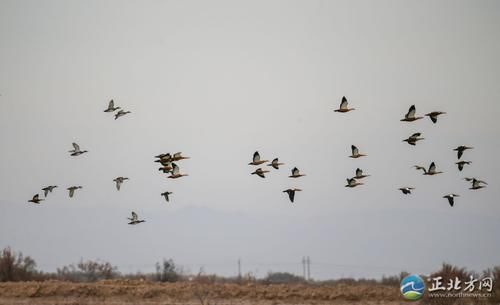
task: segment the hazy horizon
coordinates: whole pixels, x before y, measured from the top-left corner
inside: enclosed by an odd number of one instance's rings
[[[139,1],[12,1],[0,0],[0,208],[0,248],[8,246],[34,258],[41,269],[49,271],[83,259],[102,259],[117,265],[122,272],[150,271],[161,258],[170,258],[195,273],[202,264],[206,273],[237,275],[237,259],[241,257],[243,270],[263,277],[269,270],[302,273],[301,257],[310,256],[313,278],[378,277],[405,271],[424,274],[437,270],[443,261],[478,271],[500,264],[498,185],[500,167],[493,154],[499,149],[500,47],[500,3],[496,1],[377,1]],[[173,181],[159,172],[153,157],[159,153],[179,151],[192,158],[177,163],[188,176]],[[250,174],[255,168],[247,164],[257,149],[265,160],[277,157],[286,164],[278,171],[272,169],[265,180]],[[414,103],[419,116],[432,111],[446,111],[434,125],[428,118],[409,123],[399,121]],[[344,188],[346,178],[352,177],[357,166],[370,175],[359,188]],[[461,159],[473,162],[460,173],[455,166],[457,145],[474,146]],[[42,187],[55,184],[60,186],[39,205],[27,203]],[[112,114],[103,112],[111,98],[116,105],[133,112],[115,121]],[[411,167],[416,164],[428,167],[433,160],[444,174],[428,177]],[[471,191],[463,177],[477,177],[489,182],[485,189]],[[346,114],[334,113],[344,94],[355,111]],[[415,132],[422,132],[423,140],[413,147],[401,141]],[[126,219],[135,210],[147,223],[129,227]],[[73,141],[90,152],[74,158],[68,155]],[[293,205],[282,191],[290,187],[302,188]],[[348,158],[352,143],[369,156],[355,160]],[[442,196],[450,193],[461,194],[452,209]],[[118,192],[112,180],[118,176],[130,177]],[[66,186],[83,185],[72,200],[68,198]],[[287,178],[295,165],[307,176],[297,179]],[[406,196],[396,189],[403,186],[417,187],[412,195]],[[166,190],[174,192],[168,205],[160,194]]]

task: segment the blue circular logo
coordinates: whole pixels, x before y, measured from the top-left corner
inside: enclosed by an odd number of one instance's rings
[[[420,276],[413,274],[406,277],[401,281],[400,288],[402,294],[406,300],[409,300],[414,301],[419,299],[423,296],[425,288],[425,285],[423,280]]]

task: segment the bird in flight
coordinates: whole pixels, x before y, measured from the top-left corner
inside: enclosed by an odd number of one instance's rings
[[[105,111],[104,109],[104,112],[114,112],[116,110],[120,109],[120,107],[114,107],[114,103],[113,99],[109,101],[108,107]]]
[[[438,116],[444,114],[446,114],[446,112],[436,111],[435,111],[425,114],[426,117],[427,115],[434,124],[437,123]]]
[[[298,178],[304,176],[305,176],[305,174],[301,174],[298,168],[296,167],[294,167],[291,171],[292,174],[288,177],[291,178]]]
[[[448,201],[450,206],[453,207],[454,205],[454,199],[455,197],[459,197],[459,195],[455,194],[449,194],[444,196],[443,197],[443,198],[447,198]]]
[[[48,193],[51,193],[56,187],[57,189],[57,185],[50,185],[52,186],[48,186],[41,189],[44,191],[44,197],[47,197]]]
[[[172,163],[172,168],[170,176],[166,177],[174,179],[179,178],[184,176],[188,176],[188,174],[181,174],[180,171],[179,167],[174,163]]]
[[[174,193],[170,192],[166,191],[166,192],[161,193],[161,197],[162,195],[168,203],[169,201],[169,195]]]
[[[415,133],[408,137],[409,138],[402,140],[405,142],[406,142],[411,145],[415,146],[418,141],[423,140],[425,139],[423,138],[421,138],[421,133]]]
[[[345,187],[349,187],[351,188],[361,185],[363,185],[363,183],[359,182],[354,178],[349,178],[345,179],[347,180],[347,185],[346,183]]]
[[[81,189],[83,187],[81,186],[70,186],[72,187],[68,187],[67,189],[69,192],[69,197],[72,198],[74,196],[75,192],[77,189]]]
[[[424,118],[422,117],[416,117],[415,114],[416,110],[415,105],[412,105],[409,109],[409,110],[405,116],[406,117],[400,120],[401,121],[410,122],[418,120]]]
[[[365,156],[366,156],[368,155],[359,153],[359,149],[356,146],[352,145],[351,146],[351,150],[352,154],[348,157],[353,158],[357,158]]]
[[[406,195],[411,194],[411,191],[415,189],[416,188],[410,187],[403,187],[398,189],[401,191],[402,191],[402,193]]]
[[[452,150],[457,151],[457,156],[459,160],[462,156],[464,151],[469,149],[473,149],[473,147],[466,146],[460,145],[462,146],[458,146],[458,147]]]
[[[273,159],[271,163],[267,164],[267,166],[271,166],[276,169],[279,169],[279,166],[284,165],[284,163],[280,163],[278,158],[274,158],[276,159]]]
[[[73,150],[67,151],[71,153],[71,156],[78,156],[80,155],[89,152],[86,150],[81,150],[79,145],[77,143],[73,142],[72,145],[74,148]]]
[[[484,181],[476,178],[467,178],[467,177],[463,179],[472,183],[471,189],[470,187],[469,189],[473,190],[482,189],[480,188],[484,188],[487,186],[483,186],[489,184]],[[485,184],[483,185],[480,184]]]
[[[270,172],[268,170],[264,170],[261,168],[257,168],[254,172],[250,173],[253,175],[257,175],[262,178],[265,178],[265,173],[266,173]]]
[[[253,156],[252,162],[251,162],[247,165],[260,165],[266,162],[270,162],[267,160],[261,160],[261,159],[260,155],[258,151],[256,151]]]
[[[115,120],[116,120],[121,117],[126,115],[127,114],[132,113],[129,111],[119,110],[115,115]]]
[[[339,109],[333,111],[343,113],[348,112],[356,109],[354,108],[348,108],[348,102],[345,96],[343,96],[340,104]]]
[[[40,198],[39,199],[39,194],[36,194],[36,196],[35,194],[31,200],[28,200],[28,202],[32,202],[33,203],[38,204],[42,201],[45,200]]]
[[[130,220],[129,221],[128,225],[135,225],[146,221],[144,220],[140,220],[139,221],[138,216],[133,210],[131,213],[131,217],[126,219]]]
[[[295,192],[302,191],[301,189],[294,188],[292,189],[288,189],[283,191],[283,192],[288,194],[289,199],[292,203],[294,202]]]
[[[454,163],[457,164],[459,171],[462,171],[464,167],[464,165],[469,165],[473,162],[469,161],[461,161]]]
[[[426,168],[418,165],[413,166],[418,170],[423,170],[424,172],[423,176],[424,175],[434,175],[444,173],[440,171],[436,171],[436,166],[434,162],[433,161],[430,165],[428,170],[424,169]]]
[[[129,178],[125,177],[118,177],[112,180],[116,183],[116,187],[118,191],[120,190],[121,186],[121,185],[125,180],[129,180]]]

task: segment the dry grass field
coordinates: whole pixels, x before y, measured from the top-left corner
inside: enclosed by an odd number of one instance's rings
[[[0,305],[32,304],[37,305],[83,305],[104,304],[108,305],[143,304],[188,304],[213,305],[232,304],[236,305],[259,304],[267,305],[288,304],[387,304],[400,304],[404,303],[396,287],[380,285],[349,285],[345,284],[329,285],[305,285],[301,284],[285,285],[241,284],[176,282],[178,283],[157,283],[145,281],[119,280],[112,280],[93,283],[76,283],[56,281],[32,282],[0,283]]]

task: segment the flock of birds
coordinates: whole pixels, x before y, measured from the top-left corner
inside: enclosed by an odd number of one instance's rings
[[[160,163],[161,167],[157,170],[170,175],[166,178],[177,179],[189,175],[181,173],[179,167],[176,162],[190,158],[182,155],[181,151],[173,154],[169,153],[162,153],[156,156],[155,162]],[[355,176],[346,179],[347,183],[345,187],[353,188],[365,184],[358,181],[371,175],[364,174],[362,169],[358,168],[355,171]],[[466,150],[473,149],[473,147],[462,145],[454,149],[457,153],[457,160],[456,164],[459,171],[462,171],[465,165],[469,165],[473,162],[460,160]],[[115,120],[130,113],[130,111],[125,111],[119,107],[115,107],[113,99],[111,100],[104,112],[109,113],[115,113]],[[417,170],[422,170],[424,175],[431,176],[443,173],[437,170],[436,164],[433,161],[428,168],[418,165],[412,166]],[[416,108],[413,104],[401,121],[406,122],[412,122],[425,118],[422,116],[416,116]],[[477,190],[486,187],[487,183],[477,178],[472,178],[466,177],[463,179],[471,183],[470,190]],[[333,111],[345,114],[356,109],[354,108],[349,108],[347,98],[344,96],[341,101],[339,108]],[[402,141],[410,145],[415,146],[418,141],[425,140],[421,137],[421,133],[415,133]],[[73,149],[69,151],[71,157],[76,157],[89,152],[86,150],[82,150],[77,143],[72,143]],[[255,166],[261,166],[269,160],[262,160],[258,151],[255,151],[252,160],[248,165]],[[425,114],[434,124],[438,122],[438,117],[447,113],[439,111],[435,111]],[[287,194],[290,201],[293,203],[295,199],[295,193],[303,190],[298,188],[288,188],[282,192]],[[128,224],[133,225],[145,222],[145,220],[139,218],[136,212],[132,211]],[[355,159],[367,156],[359,151],[358,147],[351,145],[351,154],[349,157]],[[279,158],[275,158],[266,165],[278,171],[284,163],[279,162]],[[271,171],[258,167],[250,174],[265,178],[266,173]],[[121,185],[130,178],[118,176],[114,180],[118,192],[121,188]],[[297,167],[293,167],[289,178],[299,178],[304,176]],[[460,195],[451,193],[442,196],[448,200],[450,206],[454,207],[454,199]],[[53,192],[57,185],[50,185],[40,189],[44,191],[44,198],[47,198],[48,194]],[[70,186],[67,188],[70,199],[74,197],[76,190],[82,189],[82,186]],[[398,188],[403,194],[407,195],[411,194],[415,187],[405,186]],[[35,194],[29,202],[37,204],[46,199],[40,198],[39,194]],[[173,192],[166,191],[161,194],[168,203]]]

